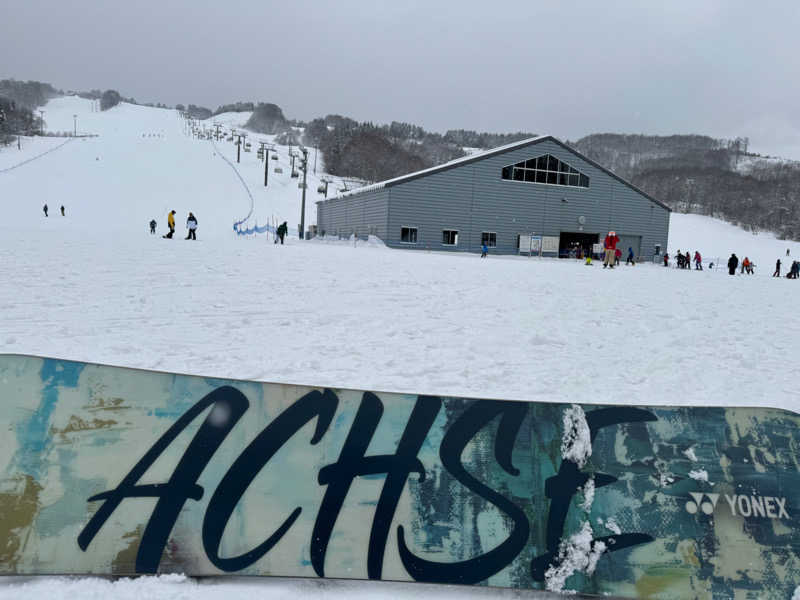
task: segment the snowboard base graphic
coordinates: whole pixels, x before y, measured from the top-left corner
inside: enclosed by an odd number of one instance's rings
[[[196,377],[26,356],[0,355],[0,574],[88,574],[121,575],[178,572],[193,576],[231,574],[390,580],[557,590],[635,598],[789,598],[800,581],[798,415],[777,409],[634,406],[519,402],[331,389]]]

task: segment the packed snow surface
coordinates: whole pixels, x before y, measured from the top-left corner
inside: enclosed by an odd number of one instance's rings
[[[672,214],[669,247],[726,261],[732,251],[757,263],[756,275],[728,276],[723,268],[685,271],[648,264],[606,270],[577,261],[453,253],[389,250],[378,243],[302,241],[292,234],[283,246],[267,235],[237,237],[231,224],[252,211],[252,223],[288,222],[292,232],[299,221],[300,191],[290,172],[288,148],[278,147],[280,175],[271,165],[269,186],[263,187],[264,165],[255,159],[256,142],[237,165],[232,143],[193,140],[176,112],[123,104],[103,113],[91,112],[91,103],[77,98],[58,98],[45,107],[48,130],[70,130],[76,113],[79,133],[97,133],[98,137],[75,140],[44,155],[64,139],[23,140],[23,148],[0,148],[0,169],[22,165],[0,173],[0,352],[39,355],[212,376],[391,391],[571,403],[762,405],[796,409],[797,300],[800,282],[770,277],[777,257],[787,264],[800,255],[800,244],[752,234],[706,217]],[[120,580],[4,579],[0,584],[1,598],[115,597],[120,598],[349,597],[426,595],[430,588],[280,580],[199,581],[150,578]],[[320,159],[317,174],[309,173],[305,223],[314,223],[316,188],[323,173]],[[437,597],[513,597],[505,592],[436,588]],[[191,209],[199,220],[198,241],[184,241],[186,216]],[[176,239],[162,239],[170,209],[178,211]],[[253,196],[253,203],[239,178],[218,152],[232,161]],[[596,549],[583,547],[586,569]],[[157,219],[158,235],[148,234],[148,221]]]

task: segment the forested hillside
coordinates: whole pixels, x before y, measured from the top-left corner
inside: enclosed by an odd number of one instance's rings
[[[702,214],[721,218],[752,231],[769,230],[786,239],[800,239],[800,163],[755,155],[747,152],[748,139],[725,140],[696,135],[656,136],[605,134],[598,134],[585,137],[571,144],[588,157],[618,174],[665,203],[678,212]]]
[[[0,80],[0,143],[8,143],[14,134],[29,134],[41,128],[41,118],[34,113],[34,109],[45,104],[50,98],[60,95],[58,91],[49,84],[33,81],[19,81],[12,79]]]

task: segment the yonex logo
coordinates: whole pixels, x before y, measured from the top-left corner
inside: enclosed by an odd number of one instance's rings
[[[696,514],[699,508],[703,513],[708,515],[712,514],[717,504],[719,497],[719,493],[710,493],[690,492],[692,499],[686,502],[685,507],[690,514]],[[703,500],[704,495],[708,500]]]
[[[786,498],[754,495],[733,495],[723,494],[732,515],[747,517],[764,517],[772,519],[790,518],[786,509]],[[690,492],[691,499],[685,503],[685,510],[692,515],[701,512],[710,516],[715,510],[721,495],[717,493]]]

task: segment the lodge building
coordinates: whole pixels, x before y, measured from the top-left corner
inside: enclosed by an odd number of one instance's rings
[[[390,247],[396,248],[479,252],[484,242],[492,253],[538,252],[546,256],[567,256],[591,251],[594,244],[601,243],[608,230],[616,231],[624,253],[630,246],[638,260],[650,260],[667,249],[670,208],[552,136],[539,136],[468,156],[431,168],[356,189],[317,203],[317,233],[342,237],[375,235]]]

